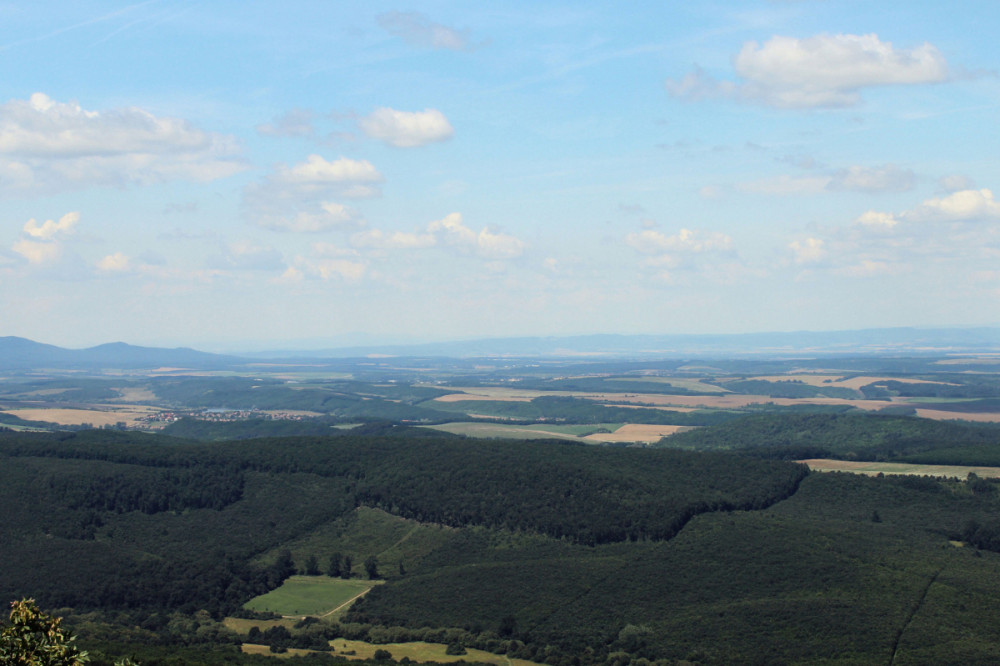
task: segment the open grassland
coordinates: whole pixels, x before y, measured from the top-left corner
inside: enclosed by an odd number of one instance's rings
[[[597,433],[585,436],[584,439],[588,441],[604,443],[631,442],[655,442],[664,437],[693,428],[689,426],[632,424],[627,424],[611,433]]]
[[[847,472],[874,476],[879,474],[931,476],[942,477],[966,478],[970,472],[985,478],[1000,478],[1000,468],[996,467],[916,464],[891,462],[869,462],[847,461],[828,459],[805,459],[797,462],[805,464],[813,471],[824,472]]]
[[[330,614],[349,604],[369,591],[378,581],[331,578],[324,576],[292,576],[279,587],[244,604],[244,608],[257,611],[268,611],[287,616],[321,616]]]
[[[579,435],[560,431],[560,426],[541,425],[537,426],[523,426],[492,423],[462,422],[452,422],[443,424],[428,426],[422,426],[432,429],[453,434],[479,438],[532,439],[562,439],[579,440]],[[597,426],[588,426],[589,433],[593,431]]]
[[[59,425],[81,425],[87,423],[97,427],[123,422],[128,426],[135,426],[141,417],[161,411],[158,407],[139,405],[96,405],[89,409],[65,408],[27,408],[12,410],[7,410],[3,412],[26,420],[53,423]]]
[[[662,383],[674,387],[696,392],[710,392],[725,393],[729,392],[727,389],[707,382],[709,380],[692,379],[668,377],[648,376],[643,376],[639,377],[618,377],[614,380],[618,382]]]

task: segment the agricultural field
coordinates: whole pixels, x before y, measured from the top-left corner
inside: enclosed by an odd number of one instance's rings
[[[868,462],[827,459],[804,459],[797,462],[807,465],[812,471],[825,472],[847,472],[874,476],[880,474],[897,475],[929,476],[961,479],[965,479],[971,474],[984,478],[1000,478],[1000,467],[946,465],[936,465],[913,463],[887,462]]]
[[[42,421],[58,425],[78,425],[89,424],[95,427],[105,427],[123,423],[128,427],[135,427],[148,417],[161,411],[157,407],[138,405],[96,405],[88,409],[56,407],[38,407],[3,410],[3,413],[28,421]]]
[[[278,588],[247,602],[243,607],[249,610],[270,612],[285,616],[293,616],[297,617],[312,616],[325,617],[344,609],[352,602],[370,591],[373,586],[382,581],[332,578],[325,576],[291,576]]]

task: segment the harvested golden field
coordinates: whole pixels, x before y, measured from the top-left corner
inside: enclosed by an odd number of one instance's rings
[[[919,417],[937,420],[946,420],[959,419],[967,421],[982,422],[1000,422],[1000,413],[992,412],[983,413],[975,412],[961,412],[927,409],[917,409],[916,412]]]
[[[612,433],[595,433],[582,438],[588,441],[605,443],[610,442],[655,442],[667,436],[693,428],[689,426],[632,424],[627,424]]]
[[[473,401],[502,401],[525,402],[529,402],[533,399],[531,397],[499,396],[493,396],[481,394],[461,393],[454,393],[441,396],[434,398],[435,401],[450,403],[450,402]]]
[[[795,381],[812,386],[820,387],[825,386],[845,388],[857,390],[866,385],[877,382],[890,381],[897,381],[903,383],[949,385],[953,386],[956,384],[928,380],[879,376],[858,376],[846,378],[842,375],[828,374],[790,374],[786,375],[755,376],[747,379],[775,382]]]
[[[697,408],[691,407],[684,407],[657,405],[625,404],[617,404],[605,403],[601,406],[631,409],[659,409],[667,411],[686,413],[697,411]]]
[[[941,476],[945,477],[966,478],[970,472],[985,478],[1000,478],[1000,468],[990,467],[913,464],[909,463],[871,462],[846,461],[826,459],[808,459],[796,461],[807,465],[812,471],[827,472],[848,472],[869,475],[885,474]]]
[[[123,422],[130,426],[136,425],[141,417],[161,411],[159,408],[140,405],[103,405],[88,409],[56,408],[33,408],[10,410],[3,412],[26,420],[41,421],[63,425],[80,425],[89,423],[97,427]]]

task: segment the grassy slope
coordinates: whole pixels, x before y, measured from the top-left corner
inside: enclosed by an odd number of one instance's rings
[[[259,596],[246,603],[243,607],[257,611],[268,611],[284,615],[304,616],[309,615],[326,615],[368,591],[375,585],[375,581],[356,579],[347,580],[322,576],[292,576],[280,587],[264,595]]]

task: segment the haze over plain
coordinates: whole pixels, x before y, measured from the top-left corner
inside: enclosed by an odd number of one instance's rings
[[[1000,170],[997,165],[997,15],[991,2],[723,2],[711,4],[440,3],[241,3],[151,2],[24,3],[0,7],[0,285],[0,332],[75,348],[110,341],[216,349],[432,341],[479,337],[605,333],[698,333],[997,325],[1000,308]]]

